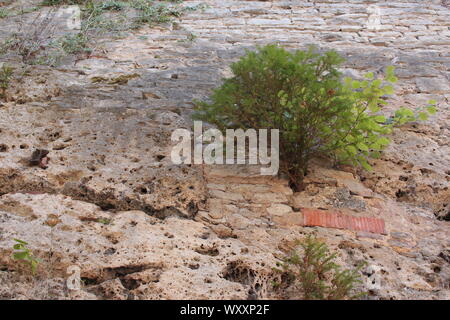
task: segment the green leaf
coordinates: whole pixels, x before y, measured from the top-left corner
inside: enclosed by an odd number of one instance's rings
[[[427,120],[429,116],[428,115],[428,114],[424,112],[420,112],[418,116],[419,119],[423,121]]]
[[[351,155],[355,155],[359,152],[358,151],[354,146],[350,145],[346,147],[347,152]]]
[[[437,112],[437,108],[434,106],[431,106],[427,107],[427,109],[428,113],[432,115],[436,113]]]
[[[372,72],[368,72],[370,73],[365,74],[365,78],[370,79],[368,80],[372,80],[374,77],[374,73]]]
[[[15,252],[13,255],[14,259],[19,260],[23,260],[27,259],[27,258],[29,254],[28,252]]]
[[[403,117],[407,117],[414,118],[414,112],[411,110],[404,107],[401,107],[401,108],[397,110],[396,114],[397,114]]]
[[[428,101],[428,104],[433,105],[435,105],[437,103],[436,100],[432,99]]]
[[[392,76],[394,75],[395,67],[393,66],[387,66],[386,71],[386,75],[388,76]]]
[[[399,80],[395,77],[394,70],[395,72],[395,67],[392,66],[388,66],[386,69],[386,78],[385,76],[386,81],[393,83],[395,83]]]
[[[382,80],[378,79],[374,80],[372,83],[372,87],[377,88],[379,88],[381,86],[382,82]]]
[[[19,239],[13,238],[13,240],[19,243],[26,245],[28,245],[28,243],[24,241]]]
[[[360,161],[361,166],[368,171],[372,171],[373,170],[372,166],[369,165],[367,161],[363,160],[365,161]]]
[[[385,94],[392,95],[394,94],[394,90],[393,86],[388,85],[383,88],[385,93]]]
[[[385,123],[386,121],[386,120],[385,116],[381,115],[377,115],[379,116],[375,116],[374,119],[376,122],[381,123]]]
[[[390,144],[390,140],[388,138],[384,137],[380,137],[377,141],[377,143],[379,143],[381,145],[386,146]]]
[[[373,100],[375,101],[371,101],[368,105],[369,109],[372,113],[375,113],[379,111],[380,110],[380,106],[379,108],[377,101]]]
[[[357,89],[361,88],[361,83],[358,81],[353,81],[352,83],[352,87],[353,89]]]
[[[357,144],[357,146],[360,150],[364,151],[368,151],[369,149],[367,145],[361,142]]]
[[[367,88],[369,84],[369,82],[365,80],[361,82],[361,87],[363,88]]]
[[[348,142],[354,142],[356,140],[355,137],[351,136],[353,135],[348,135],[346,139]]]
[[[36,273],[39,262],[37,260],[33,260],[30,262],[32,273],[34,274]]]
[[[371,153],[371,157],[377,159],[381,157],[381,152],[377,151],[375,151]]]

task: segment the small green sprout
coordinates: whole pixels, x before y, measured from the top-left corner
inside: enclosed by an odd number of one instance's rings
[[[34,256],[31,250],[27,247],[28,243],[22,240],[13,238],[15,239],[12,239],[17,243],[13,245],[14,252],[13,253],[13,259],[20,261],[25,261],[30,267],[33,275],[36,273],[39,262]]]

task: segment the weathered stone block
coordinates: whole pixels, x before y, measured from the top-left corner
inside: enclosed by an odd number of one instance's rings
[[[242,195],[238,193],[226,192],[219,190],[218,190],[212,189],[214,190],[210,190],[209,192],[211,196],[216,198],[221,199],[233,201],[244,201],[244,199]]]
[[[444,93],[450,91],[450,87],[448,81],[444,78],[437,77],[435,78],[417,78],[415,82],[419,90],[424,93]]]
[[[267,212],[272,215],[277,216],[281,216],[288,213],[292,212],[292,208],[290,206],[282,204],[272,204],[271,206],[267,208]]]

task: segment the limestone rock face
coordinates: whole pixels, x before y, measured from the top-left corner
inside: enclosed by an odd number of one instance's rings
[[[122,108],[105,110],[79,109],[62,110],[55,107],[33,106],[15,106],[3,107],[1,122],[4,151],[0,156],[0,193],[7,193],[19,191],[56,192],[94,203],[106,209],[125,210],[138,209],[157,216],[173,215],[192,216],[199,201],[203,198],[204,189],[201,175],[198,170],[189,169],[184,166],[172,166],[170,160],[170,126],[159,128],[152,125],[153,121],[145,110],[137,110]],[[46,149],[50,160],[47,170],[28,164],[34,149]],[[171,199],[170,194],[178,195]]]
[[[223,273],[229,271],[228,265],[232,263],[239,264],[246,257],[253,257],[246,262],[256,270],[258,261],[267,261],[274,260],[270,253],[254,248],[248,248],[236,239],[221,239],[209,228],[201,223],[177,217],[169,217],[163,220],[148,215],[141,211],[123,211],[114,213],[103,211],[95,205],[75,200],[63,195],[30,194],[17,193],[2,196],[1,204],[1,236],[0,240],[1,256],[0,263],[6,271],[1,272],[5,281],[8,273],[18,267],[17,262],[11,259],[12,238],[22,239],[30,243],[30,247],[40,262],[38,272],[43,278],[33,279],[33,285],[45,287],[47,279],[60,283],[60,289],[56,293],[58,298],[70,298],[76,293],[80,299],[93,294],[96,298],[119,299],[222,299],[245,299],[248,293],[243,284],[225,279]],[[88,287],[82,294],[68,291],[64,284],[68,269],[71,265],[81,268],[80,277]],[[33,298],[34,288],[18,289],[2,287],[1,297],[20,297]],[[56,215],[59,222],[51,227],[47,224],[50,215]],[[19,271],[26,272],[27,266],[19,264]],[[23,275],[19,273],[14,280],[20,282]],[[44,292],[42,297],[51,297],[51,292]],[[19,210],[11,209],[12,204]]]
[[[151,28],[147,26],[118,35],[105,35],[96,41],[92,54],[79,53],[64,56],[57,67],[24,61],[24,57],[13,50],[1,54],[0,60],[14,68],[14,77],[0,95],[0,299],[297,299],[298,293],[277,291],[271,284],[281,276],[272,269],[292,248],[295,241],[313,233],[339,254],[339,263],[349,268],[366,261],[361,289],[368,292],[365,299],[450,299],[450,240],[449,211],[450,195],[449,58],[448,5],[440,1],[406,0],[373,3],[370,7],[358,0],[326,1],[204,1],[208,8],[188,11],[175,22]],[[248,50],[274,41],[292,50],[315,44],[322,50],[335,49],[346,58],[341,72],[359,79],[367,72],[380,73],[387,65],[395,65],[399,80],[395,95],[387,97],[386,115],[398,106],[419,107],[434,99],[439,102],[439,112],[427,121],[404,126],[393,131],[390,145],[381,158],[371,161],[372,172],[344,166],[336,168],[321,160],[314,160],[306,177],[304,190],[294,193],[282,177],[261,176],[258,166],[173,164],[170,156],[173,145],[171,134],[175,129],[190,128],[194,99],[205,99],[224,77],[231,76],[229,65]],[[331,212],[360,219],[375,218],[385,221],[385,233],[368,232],[364,229],[328,228],[323,221],[314,227],[305,226],[304,210]],[[0,43],[7,42],[22,22],[27,27],[45,7],[23,15],[9,14],[0,20]],[[40,262],[35,277],[26,264],[12,259],[13,238],[24,240]],[[36,1],[0,2],[0,7],[16,13],[19,4],[34,5]],[[82,287],[74,291],[68,285],[78,269]],[[36,149],[48,151],[37,163],[29,163]],[[48,39],[70,33],[57,19],[58,29]],[[183,6],[195,6],[198,1],[186,1]]]

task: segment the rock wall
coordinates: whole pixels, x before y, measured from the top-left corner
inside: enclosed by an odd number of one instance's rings
[[[174,23],[152,28],[144,27],[119,39],[99,39],[99,46],[91,56],[73,57],[57,68],[42,66],[23,67],[15,54],[4,54],[1,59],[24,72],[14,80],[0,109],[1,132],[0,151],[0,297],[5,298],[180,299],[194,298],[207,299],[287,298],[271,287],[270,282],[277,277],[271,269],[290,249],[294,241],[313,233],[339,252],[342,265],[353,266],[364,260],[370,267],[363,272],[369,299],[450,299],[449,232],[450,175],[449,112],[450,12],[444,1],[209,1],[184,1],[186,7],[206,3],[207,8],[185,14]],[[403,127],[393,134],[393,142],[381,159],[373,161],[374,172],[366,172],[344,167],[337,169],[317,160],[309,171],[306,190],[294,194],[282,178],[262,177],[254,173],[257,168],[234,166],[175,166],[170,161],[170,133],[177,128],[190,128],[193,99],[204,99],[230,72],[228,66],[247,50],[266,43],[277,43],[291,49],[301,49],[313,43],[322,50],[335,49],[345,57],[344,73],[357,78],[370,71],[380,73],[387,65],[395,65],[400,80],[386,112],[399,105],[416,107],[433,98],[439,102],[439,113],[426,122]],[[26,240],[41,259],[39,277],[32,278],[11,259],[12,237]],[[314,216],[335,213],[356,219],[374,218],[384,222],[383,230],[371,233],[371,225],[347,228],[322,221],[307,223],[304,212]],[[67,266],[79,265],[84,283],[83,290],[72,292],[65,287]],[[30,167],[27,161],[35,148],[50,150],[48,168]],[[11,30],[18,21],[13,17],[0,20],[1,30]],[[374,271],[382,284],[373,286]],[[48,223],[57,216],[57,224]]]

